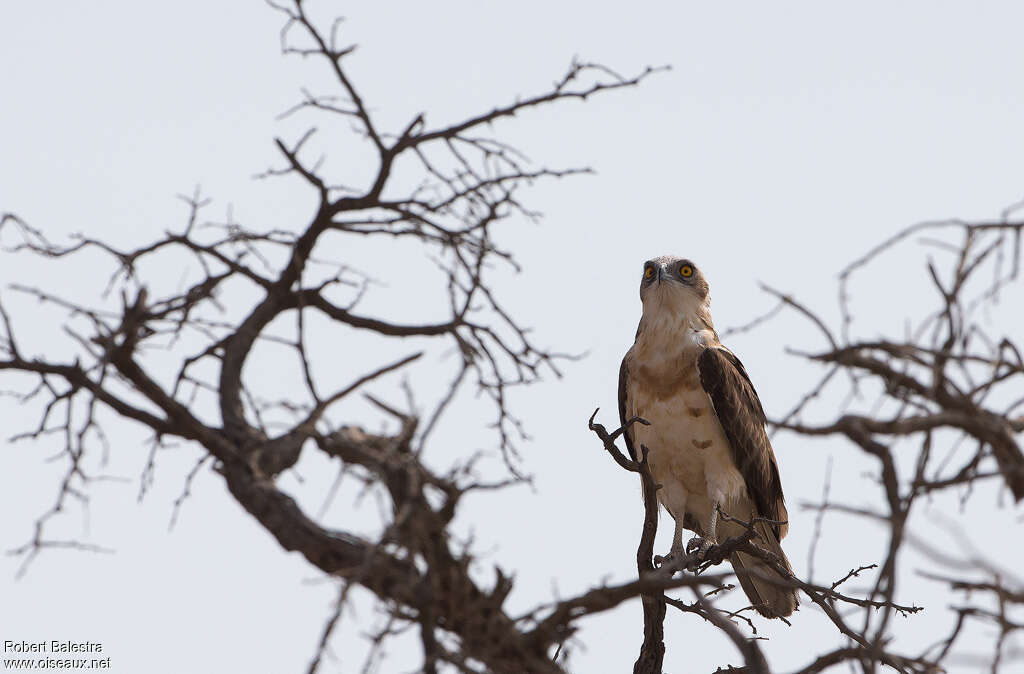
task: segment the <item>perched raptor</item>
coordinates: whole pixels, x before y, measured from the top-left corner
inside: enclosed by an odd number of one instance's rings
[[[622,361],[619,378],[619,412],[623,423],[635,416],[644,418],[650,425],[633,424],[625,435],[627,448],[635,460],[639,446],[647,446],[649,463],[655,482],[661,485],[657,498],[675,520],[672,555],[683,554],[682,528],[690,529],[698,535],[693,541],[704,552],[712,545],[744,531],[742,525],[720,518],[718,510],[745,521],[754,516],[785,523],[788,517],[776,460],[764,427],[765,413],[746,371],[737,357],[722,345],[711,320],[708,281],[690,260],[664,256],[645,262],[640,288],[643,311],[634,344]],[[797,605],[796,592],[765,580],[779,575],[758,558],[738,552],[729,557],[742,588],[756,609],[767,617],[788,617]],[[753,543],[776,555],[788,568],[788,561],[780,545],[789,525],[759,522]]]

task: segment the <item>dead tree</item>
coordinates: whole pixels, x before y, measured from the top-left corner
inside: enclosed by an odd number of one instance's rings
[[[1024,460],[1018,439],[1024,428],[1024,364],[1018,342],[1020,335],[1019,309],[999,303],[1002,296],[1019,292],[1022,221],[1011,218],[1019,206],[1005,210],[1000,220],[989,222],[941,221],[909,226],[848,265],[839,273],[840,330],[830,331],[821,318],[788,296],[773,292],[780,302],[809,318],[829,344],[825,351],[796,353],[825,368],[825,375],[791,412],[777,422],[776,427],[808,437],[840,436],[875,461],[879,508],[869,509],[826,501],[808,506],[819,513],[842,512],[884,523],[888,531],[888,546],[875,574],[869,597],[890,601],[896,592],[902,550],[911,542],[923,552],[934,568],[915,571],[949,587],[938,610],[948,610],[950,630],[916,658],[936,671],[948,665],[957,646],[962,646],[965,620],[995,626],[996,637],[979,652],[967,654],[991,672],[1009,671],[1020,663],[1021,653],[1005,654],[1006,638],[1024,627],[1024,577],[1009,575],[977,550],[963,550],[964,563],[951,565],[951,557],[913,537],[912,514],[923,499],[945,492],[955,492],[963,508],[977,493],[1009,494],[1011,508],[1024,499]],[[852,282],[884,253],[899,252],[903,260],[915,254],[905,248],[915,239],[935,252],[920,265],[934,292],[935,304],[898,338],[858,338],[849,296]],[[867,402],[866,413],[841,409],[834,418],[814,422],[802,420],[804,408],[834,380],[846,382],[846,400]],[[893,634],[892,608],[860,616],[859,632],[871,644],[882,644]],[[879,659],[864,651],[841,656],[859,662],[864,671],[873,671]],[[1010,319],[1003,326],[991,319],[994,311]]]
[[[316,126],[291,141],[275,140],[282,162],[263,177],[299,181],[308,192],[312,214],[308,221],[270,230],[207,221],[200,193],[188,198],[184,226],[135,249],[83,235],[69,244],[55,243],[16,213],[0,213],[0,236],[9,253],[39,257],[40,265],[98,252],[112,264],[107,295],[97,303],[55,295],[43,287],[11,286],[3,294],[22,293],[63,310],[75,353],[38,355],[18,335],[27,318],[0,307],[0,371],[24,385],[14,394],[40,417],[17,438],[61,437],[65,469],[52,509],[38,517],[32,538],[15,551],[27,563],[51,547],[90,548],[84,543],[50,537],[48,525],[58,513],[86,496],[95,479],[88,462],[104,447],[104,427],[125,422],[141,426],[151,435],[151,455],[172,443],[187,443],[203,451],[188,481],[207,468],[219,474],[231,495],[285,550],[297,552],[340,585],[336,612],[327,625],[309,671],[315,670],[353,585],[373,593],[390,618],[375,643],[407,628],[419,631],[424,672],[565,672],[560,649],[584,617],[642,597],[645,641],[635,671],[659,672],[665,649],[662,621],[669,608],[698,616],[733,642],[747,672],[769,672],[765,649],[751,637],[752,620],[714,605],[730,576],[719,563],[737,548],[766,559],[750,530],[703,555],[657,567],[653,555],[656,514],[646,511],[635,578],[511,616],[504,605],[513,581],[500,568],[486,581],[470,570],[474,550],[452,534],[451,524],[465,495],[523,481],[514,447],[520,424],[507,401],[508,390],[557,372],[559,354],[543,349],[507,309],[490,281],[494,265],[516,266],[514,255],[497,244],[493,232],[508,218],[533,218],[519,196],[530,182],[584,173],[586,169],[540,169],[493,134],[495,125],[540,107],[638,85],[654,68],[626,78],[593,63],[576,62],[547,90],[438,126],[419,114],[397,129],[383,129],[345,66],[352,47],[338,41],[338,23],[321,27],[299,1],[277,7],[284,17],[283,52],[316,60],[331,74],[335,92],[307,93],[289,113],[354,130],[374,158],[371,178],[362,186],[341,185],[315,156]],[[911,341],[864,343],[833,336],[821,320],[786,295],[779,301],[804,313],[829,336],[830,350],[807,357],[830,368],[825,383],[843,370],[855,386],[876,377],[900,409],[890,417],[844,415],[826,423],[802,422],[799,408],[776,423],[780,429],[810,435],[842,434],[877,460],[888,510],[861,514],[890,522],[893,540],[871,593],[856,596],[840,586],[875,565],[856,562],[848,576],[824,587],[782,573],[831,619],[848,645],[819,655],[800,672],[815,672],[852,660],[869,672],[881,663],[901,672],[937,672],[967,621],[987,621],[1000,627],[994,670],[1006,635],[1018,628],[1022,588],[1004,577],[934,577],[983,601],[963,604],[950,636],[925,653],[901,653],[890,648],[891,615],[921,610],[894,602],[895,568],[914,499],[937,490],[1004,483],[1020,498],[1019,401],[1003,409],[987,403],[997,388],[1013,388],[1024,366],[1010,339],[990,340],[970,322],[964,294],[969,282],[1013,243],[1011,275],[997,276],[982,304],[1017,276],[1020,224],[955,225],[967,233],[949,278],[930,266],[943,307]],[[359,310],[372,281],[354,259],[333,260],[337,242],[370,239],[417,247],[437,263],[443,280],[436,289],[447,314],[427,323]],[[278,480],[307,451],[337,459],[345,475],[387,495],[386,521],[372,536],[329,527],[299,506]],[[477,456],[467,451],[439,469],[428,438],[463,388],[471,388],[490,402],[496,446],[506,465],[502,476],[485,480],[476,471]],[[389,423],[388,430],[368,430],[378,419],[351,416],[348,406],[368,384],[411,369],[428,349],[457,354],[446,387],[424,413],[416,413],[414,381],[396,399],[364,396]],[[340,343],[353,332],[415,347],[389,361],[371,364],[349,382],[331,383],[309,354],[312,326],[335,332]],[[278,400],[251,380],[253,352],[268,342],[286,350],[305,389],[301,399]],[[938,428],[955,428],[975,443],[975,454],[954,472],[936,470],[931,439]],[[916,474],[898,475],[885,437],[922,437]],[[656,490],[642,458],[631,462],[614,445],[622,429],[609,433],[592,418],[591,427],[620,467],[641,475],[649,494]],[[192,270],[185,287],[165,293],[147,271],[155,261]],[[682,587],[694,594],[689,602],[664,594]],[[842,282],[871,259],[852,264]]]
[[[280,543],[340,583],[339,609],[356,584],[374,594],[391,617],[393,630],[412,626],[420,631],[425,673],[449,665],[460,671],[559,672],[556,651],[582,615],[614,606],[651,585],[638,581],[513,617],[503,607],[513,583],[499,568],[493,579],[481,579],[469,570],[474,552],[448,529],[465,495],[523,481],[513,445],[521,429],[506,400],[508,389],[532,383],[544,373],[556,374],[559,355],[541,348],[502,303],[490,280],[496,266],[516,266],[514,255],[497,244],[493,233],[506,219],[536,217],[519,199],[525,185],[585,173],[586,169],[549,169],[536,166],[493,134],[496,126],[535,109],[636,86],[655,69],[625,78],[600,65],[576,61],[547,89],[448,123],[434,124],[422,113],[395,130],[381,127],[345,65],[353,48],[339,41],[339,23],[320,26],[300,0],[282,6],[282,52],[318,62],[331,76],[335,91],[308,92],[288,114],[353,131],[370,150],[372,175],[364,186],[341,185],[317,159],[315,126],[294,140],[275,140],[282,164],[265,172],[265,179],[294,180],[305,186],[312,208],[309,221],[263,232],[236,222],[209,223],[200,193],[186,199],[189,215],[181,228],[131,250],[83,234],[69,244],[55,243],[17,214],[3,213],[0,232],[9,254],[38,256],[41,265],[99,253],[111,262],[108,294],[97,304],[51,293],[44,287],[11,286],[3,293],[22,293],[67,311],[63,329],[77,344],[75,354],[37,354],[18,334],[27,317],[0,308],[0,369],[15,388],[29,377],[34,382],[14,394],[41,416],[18,439],[62,436],[66,471],[52,509],[39,517],[32,538],[14,552],[28,563],[47,548],[91,546],[49,535],[51,518],[87,495],[95,478],[89,464],[104,442],[103,427],[124,422],[139,424],[151,434],[151,452],[184,441],[204,450],[190,478],[209,467],[221,475],[230,495]],[[368,239],[416,247],[441,270],[436,295],[447,316],[433,322],[403,322],[403,316],[361,313],[371,281],[356,259],[332,259],[344,242]],[[298,461],[302,452],[320,452],[339,461],[347,476],[387,495],[388,519],[373,537],[330,528],[302,509],[277,479]],[[497,445],[506,467],[502,477],[481,479],[475,454],[435,458],[429,440],[432,429],[460,390],[469,386],[490,402]],[[426,352],[456,354],[446,389],[418,415],[413,384],[394,398],[367,397],[379,416],[352,419],[347,407],[368,384],[409,368]],[[340,344],[355,331],[413,347],[393,360],[367,364],[363,374],[337,384],[310,358],[311,326],[334,333]],[[279,400],[253,383],[253,352],[268,342],[288,350],[305,390],[299,399]],[[158,263],[192,271],[184,288],[165,293],[147,271]],[[390,430],[378,430],[381,416],[390,422]]]

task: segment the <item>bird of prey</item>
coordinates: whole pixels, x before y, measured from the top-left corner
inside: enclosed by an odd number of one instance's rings
[[[644,263],[640,289],[643,311],[634,344],[622,361],[619,377],[619,410],[622,423],[639,416],[650,425],[632,424],[625,434],[627,449],[635,461],[640,447],[647,446],[649,466],[658,489],[658,499],[676,521],[671,556],[683,555],[682,531],[685,527],[698,535],[689,542],[703,553],[712,545],[746,531],[742,525],[719,517],[719,510],[743,521],[755,516],[781,523],[757,522],[754,543],[773,554],[789,569],[788,561],[779,543],[788,531],[788,517],[776,460],[764,427],[765,413],[741,360],[722,345],[711,321],[708,281],[692,261],[664,255]],[[772,618],[789,616],[798,605],[795,591],[767,580],[781,577],[761,559],[738,551],[729,557],[744,592],[761,615]]]

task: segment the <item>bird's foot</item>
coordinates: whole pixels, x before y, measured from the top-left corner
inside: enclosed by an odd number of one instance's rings
[[[716,540],[710,537],[706,538],[698,536],[695,536],[687,542],[686,551],[689,554],[696,554],[698,557],[703,558],[710,548],[717,544]]]
[[[656,555],[654,556],[653,560],[656,566],[663,567],[671,564],[687,556],[687,553],[680,544],[679,546],[674,545],[666,556]]]

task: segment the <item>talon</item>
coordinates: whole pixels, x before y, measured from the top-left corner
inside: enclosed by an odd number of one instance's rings
[[[703,557],[711,547],[717,544],[718,542],[711,538],[706,538],[695,536],[688,541],[686,548],[687,553],[696,555]]]
[[[653,557],[653,561],[656,566],[661,567],[669,564],[686,556],[687,552],[681,547],[673,547],[666,556],[656,555]]]

